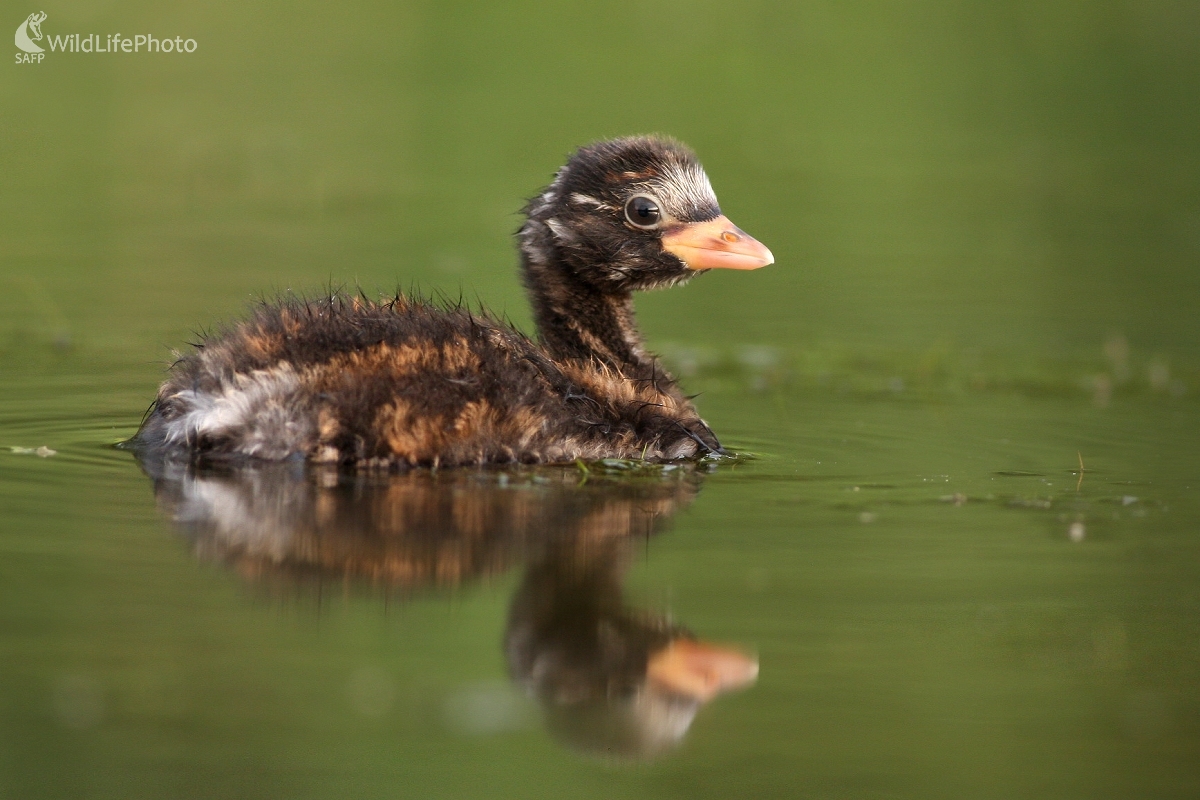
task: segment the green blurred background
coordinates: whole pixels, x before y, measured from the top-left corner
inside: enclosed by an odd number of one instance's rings
[[[778,344],[980,348],[989,351],[1098,354],[1103,338],[1121,331],[1136,348],[1189,358],[1200,331],[1194,300],[1200,296],[1200,9],[1192,2],[952,3],[545,4],[209,5],[190,8],[120,2],[47,5],[46,33],[178,32],[200,43],[193,55],[49,54],[41,65],[8,67],[2,83],[3,338],[68,335],[79,348],[139,347],[152,359],[191,328],[233,315],[251,293],[334,283],[386,289],[411,283],[479,296],[523,322],[528,316],[514,275],[511,236],[522,201],[545,183],[572,148],[600,137],[648,131],[670,132],[700,152],[729,216],[774,248],[779,264],[757,275],[710,275],[688,290],[644,299],[645,326],[655,341],[718,343],[729,338]]]
[[[44,9],[43,33],[179,35],[199,42],[195,54],[62,54],[0,69],[0,446],[56,449],[55,457],[0,451],[0,797],[588,796],[973,797],[1191,797],[1200,783],[1200,508],[1196,494],[1200,375],[1200,5],[1182,0],[1129,2],[403,3],[182,4],[59,0],[7,9],[9,26]],[[761,655],[759,686],[704,711],[680,754],[654,765],[616,767],[568,754],[532,724],[473,738],[444,723],[443,703],[505,675],[498,643],[515,575],[391,606],[360,594],[277,608],[219,569],[196,564],[155,508],[148,480],[111,444],[132,434],[174,348],[266,293],[362,286],[368,293],[412,286],[480,299],[529,329],[511,241],[522,207],[576,146],[599,138],[655,130],[695,147],[730,218],[773,249],[778,263],[753,274],[707,274],[685,288],[639,298],[640,321],[726,441],[761,458],[710,476],[700,498],[633,571],[634,602],[670,611],[710,639],[743,642]],[[385,672],[396,693],[384,713],[356,714],[344,688],[365,669]]]

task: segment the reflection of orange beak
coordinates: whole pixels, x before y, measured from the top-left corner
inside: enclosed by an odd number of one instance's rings
[[[664,249],[681,259],[689,269],[696,270],[715,268],[726,268],[744,270],[756,269],[773,263],[774,259],[769,249],[734,225],[729,219],[722,215],[706,222],[690,223],[664,233],[661,241]]]
[[[754,682],[758,674],[757,660],[731,648],[721,647],[702,642],[681,638],[673,641],[664,649],[652,655],[648,663],[647,676],[651,684],[670,692],[706,702],[722,692],[742,688]]]

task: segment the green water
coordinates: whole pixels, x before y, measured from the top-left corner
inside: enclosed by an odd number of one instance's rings
[[[197,53],[156,57],[49,53],[42,64],[0,69],[0,711],[0,797],[427,797],[1186,798],[1200,788],[1200,187],[1200,21],[1193,3],[849,3],[502,5],[390,4],[167,7],[132,2],[46,5],[45,34],[132,31],[196,38]],[[228,545],[264,517],[239,515],[214,539],[203,503],[182,516],[173,483],[156,483],[115,443],[133,434],[173,348],[263,293],[343,285],[385,290],[412,284],[482,299],[528,326],[510,242],[522,201],[544,184],[572,146],[606,135],[667,131],[698,149],[729,217],[773,249],[778,264],[753,274],[717,275],[639,300],[640,322],[726,443],[757,458],[685,476],[585,476],[576,472],[437,479],[420,505],[450,516],[476,566],[404,579],[272,567]],[[618,604],[757,657],[758,682],[701,707],[678,746],[642,759],[602,759],[562,732],[512,680],[504,649],[515,603],[554,540],[610,536]],[[375,530],[411,485],[362,486],[301,476],[291,483],[305,509],[335,508],[322,524]],[[226,477],[198,475],[187,486],[217,488]],[[485,499],[482,528],[460,520]],[[15,27],[33,6],[4,17]]]

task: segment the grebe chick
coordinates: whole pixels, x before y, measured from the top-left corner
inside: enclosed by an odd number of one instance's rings
[[[690,149],[668,138],[628,137],[582,147],[524,210],[527,219],[518,233],[522,272],[539,334],[538,343],[493,316],[401,295],[377,303],[336,294],[313,300],[287,299],[261,304],[248,318],[204,339],[173,365],[132,444],[145,455],[202,462],[250,459],[295,460],[363,467],[445,466],[494,463],[550,463],[607,458],[684,459],[722,450],[717,438],[657,359],[645,350],[634,322],[632,291],[680,284],[711,268],[754,269],[774,262],[769,250],[723,217],[705,172]]]

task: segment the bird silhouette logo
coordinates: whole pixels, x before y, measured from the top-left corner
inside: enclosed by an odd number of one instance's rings
[[[43,39],[43,35],[40,29],[41,23],[47,18],[47,14],[43,11],[31,14],[16,30],[15,37],[15,46],[26,53],[41,53],[45,50],[35,42]]]

